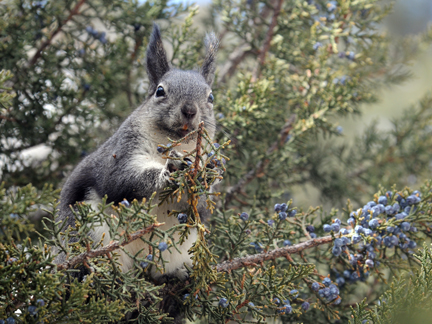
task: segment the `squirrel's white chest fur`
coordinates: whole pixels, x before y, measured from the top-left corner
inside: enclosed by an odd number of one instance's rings
[[[173,248],[163,252],[163,259],[168,262],[165,265],[165,273],[172,274],[180,278],[184,278],[187,276],[184,264],[188,264],[189,268],[192,264],[191,257],[188,252],[195,242],[197,238],[197,233],[196,229],[191,229],[188,237],[182,244],[177,246],[181,253]],[[157,216],[158,223],[166,223],[159,229],[167,230],[179,223],[175,216],[168,217],[168,210],[181,210],[185,208],[187,198],[185,195],[179,203],[175,202],[170,204],[166,203],[153,209],[151,213]],[[137,172],[141,172],[147,168],[163,167],[166,160],[159,155],[153,156],[134,154],[134,158],[131,161],[130,168]],[[130,254],[134,255],[144,250],[142,257],[150,253],[149,247],[142,241],[138,239],[123,247]],[[94,229],[96,243],[102,238],[103,233],[105,233],[103,244],[106,245],[113,239],[110,237],[108,225],[105,224]],[[126,272],[133,267],[133,259],[128,256],[123,250],[119,250],[119,260],[122,272]],[[85,200],[87,204],[91,205],[94,210],[97,210],[97,206],[102,202],[102,198],[92,189],[87,195]],[[163,274],[153,267],[152,275],[155,279]],[[182,145],[181,147],[187,150],[191,149],[190,145]],[[174,238],[178,243],[179,233],[175,233]],[[155,201],[160,200],[157,194]],[[110,213],[116,214],[111,208]]]

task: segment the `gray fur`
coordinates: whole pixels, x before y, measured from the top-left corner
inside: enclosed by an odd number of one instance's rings
[[[72,226],[75,222],[73,214],[70,209],[75,203],[85,201],[95,205],[104,195],[108,195],[108,201],[117,204],[124,199],[131,201],[150,197],[153,192],[160,192],[167,183],[172,167],[178,168],[178,161],[162,159],[162,155],[156,151],[158,144],[167,144],[167,137],[178,139],[186,135],[185,126],[188,132],[196,130],[201,120],[213,138],[215,130],[215,122],[212,104],[208,102],[215,70],[214,60],[217,43],[215,35],[208,37],[206,59],[200,72],[178,70],[169,67],[165,51],[162,44],[159,28],[155,24],[147,52],[147,69],[150,83],[148,98],[123,123],[113,136],[80,163],[68,178],[61,192],[60,219],[68,219],[67,223]],[[185,277],[176,273],[190,257],[186,253],[193,241],[186,246],[181,259],[175,250],[170,258],[173,262],[178,259],[181,264],[176,264],[175,268],[168,268],[167,273],[171,272],[178,277]],[[179,206],[163,206],[156,210],[159,222],[167,222],[167,226],[173,226],[173,217],[167,218],[167,209],[174,207],[177,209],[186,207],[186,201],[181,201]],[[177,152],[172,152],[177,156],[181,156],[182,150],[192,150],[197,143],[193,139],[179,147]],[[95,229],[94,238],[98,241],[106,228]],[[165,96],[156,97],[156,90],[160,85],[164,88]],[[125,259],[124,271],[131,267],[130,263]],[[109,242],[108,232],[105,240]]]

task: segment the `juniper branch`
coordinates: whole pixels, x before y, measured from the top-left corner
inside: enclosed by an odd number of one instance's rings
[[[216,268],[218,272],[227,272],[241,268],[256,265],[269,260],[273,260],[280,257],[285,257],[290,254],[296,254],[308,249],[329,243],[333,240],[333,236],[327,236],[325,237],[312,239],[301,243],[290,246],[279,248],[266,252],[233,259],[234,260],[226,261],[217,265]]]
[[[72,268],[76,265],[85,262],[89,258],[93,258],[99,256],[105,255],[124,246],[125,246],[146,234],[152,231],[156,228],[161,226],[166,223],[156,223],[149,226],[130,235],[125,241],[121,242],[115,241],[111,243],[104,247],[99,248],[95,250],[90,250],[79,255],[61,264],[57,265],[57,270],[64,270]]]

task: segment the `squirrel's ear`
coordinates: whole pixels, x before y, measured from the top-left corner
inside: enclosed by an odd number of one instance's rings
[[[159,26],[153,23],[153,29],[148,46],[147,51],[147,72],[150,84],[149,85],[149,92],[152,93],[155,91],[158,84],[160,80],[166,72],[168,72],[170,68],[168,62],[165,50],[162,41]]]
[[[215,63],[217,48],[218,50],[219,41],[214,33],[207,34],[205,39],[206,53],[205,59],[203,64],[201,68],[201,73],[205,79],[208,85],[212,85],[214,78],[215,71],[216,67],[216,61]]]

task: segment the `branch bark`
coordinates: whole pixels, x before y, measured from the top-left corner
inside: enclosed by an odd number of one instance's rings
[[[76,265],[85,262],[89,258],[93,258],[99,256],[105,255],[115,250],[127,245],[132,242],[146,234],[161,226],[166,223],[155,223],[143,229],[131,234],[129,238],[121,243],[117,241],[112,242],[104,247],[101,247],[95,250],[91,250],[83,253],[61,264],[57,265],[57,270],[64,270],[72,268]]]
[[[229,261],[226,261],[216,266],[217,272],[229,272],[241,268],[250,266],[254,266],[268,260],[273,260],[280,257],[285,257],[291,254],[296,254],[308,249],[332,242],[333,238],[332,236],[327,236],[320,238],[312,239],[298,244],[277,249],[263,253],[248,256],[234,259]]]

